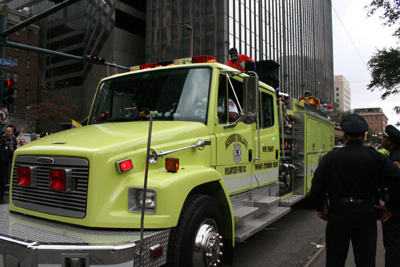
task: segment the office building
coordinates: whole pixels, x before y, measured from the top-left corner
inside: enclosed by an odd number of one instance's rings
[[[385,130],[385,129],[388,124],[388,120],[387,116],[383,113],[382,109],[378,107],[376,108],[372,108],[369,107],[365,108],[360,108],[354,109],[354,113],[358,114],[364,118],[368,124],[369,126],[369,131],[368,131],[371,136],[372,137],[376,137],[381,138],[383,132],[384,134]]]
[[[351,110],[351,93],[350,84],[348,80],[342,75],[335,75],[334,80],[334,104],[335,110],[339,110],[343,112]]]
[[[325,0],[318,1],[310,0],[299,1],[293,0],[172,0],[162,1],[148,1],[146,49],[146,62],[164,61],[189,56],[192,49],[194,55],[206,54],[216,57],[218,62],[228,62],[228,52],[231,47],[236,47],[240,54],[245,54],[257,61],[262,60],[273,60],[280,64],[280,90],[287,93],[296,98],[303,96],[305,90],[310,90],[313,95],[328,103],[333,103],[333,58],[331,1]]]
[[[127,67],[144,62],[146,17],[146,1],[112,0],[103,1],[99,0],[81,0],[45,18],[40,21],[41,33],[41,47],[78,56],[93,55],[104,58],[108,62]],[[89,114],[91,104],[93,99],[93,95],[100,79],[118,72],[124,72],[124,70],[103,66],[96,65],[62,57],[40,54],[40,65],[42,72],[42,76],[47,86],[56,88],[58,94],[65,96],[70,100],[70,104],[76,106],[75,111],[68,115],[73,119],[80,121],[84,120]],[[34,15],[50,8],[58,1],[10,0],[4,0],[0,3],[8,5],[10,9],[21,10],[28,7]],[[59,119],[42,127],[41,131],[55,132],[61,129],[60,123],[64,123],[65,129],[71,122]]]
[[[11,87],[13,89],[14,94],[10,96],[13,100],[13,102],[5,105],[5,109],[8,113],[8,117],[4,125],[12,124],[18,126],[17,129],[19,132],[19,127],[24,126],[26,129],[31,128],[30,130],[34,131],[36,126],[34,120],[27,120],[25,115],[29,113],[30,106],[37,103],[37,99],[38,83],[39,79],[38,75],[39,71],[39,59],[38,55],[39,54],[17,48],[5,47],[5,59],[13,62],[13,66],[3,66],[5,78],[14,80],[15,85]],[[33,46],[39,46],[41,28],[37,25],[33,24],[8,36],[8,41],[27,44]],[[25,9],[20,11],[10,10],[7,15],[7,22],[6,27],[7,29],[27,19],[33,15],[28,8]],[[3,96],[3,98],[8,98],[9,96]]]
[[[305,90],[310,90],[313,95],[328,103],[333,103],[333,58],[331,1],[325,0],[318,1],[310,0],[220,0],[150,0],[146,1],[112,0],[81,0],[43,20],[41,24],[43,28],[43,47],[80,56],[87,54],[103,57],[106,61],[125,66],[168,60],[196,55],[210,55],[215,57],[218,62],[224,63],[228,61],[228,52],[231,47],[236,47],[241,54],[246,54],[256,60],[274,60],[280,65],[279,80],[280,91],[285,92],[296,98],[303,96]],[[65,89],[61,89],[59,93],[68,95],[80,108],[73,116],[77,120],[82,120],[87,116],[95,88],[100,78],[114,73],[113,69],[59,58],[46,56],[45,65],[47,81],[55,81],[65,85]],[[36,14],[60,1],[6,0],[2,2],[16,9],[28,7]]]

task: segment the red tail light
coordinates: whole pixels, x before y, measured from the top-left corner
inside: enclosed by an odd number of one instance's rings
[[[67,190],[67,179],[66,170],[60,169],[53,169],[49,170],[49,183],[50,189],[54,190],[65,191]]]
[[[20,186],[31,186],[31,168],[29,167],[17,167],[17,184]]]
[[[153,259],[156,259],[162,256],[163,254],[163,247],[160,245],[156,245],[152,247],[150,247],[150,251],[151,251],[153,255]]]

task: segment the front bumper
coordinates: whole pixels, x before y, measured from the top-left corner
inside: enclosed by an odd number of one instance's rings
[[[106,265],[123,267],[128,266],[144,266],[149,267],[162,265],[166,262],[167,248],[170,229],[148,231],[144,231],[142,249],[140,247],[140,230],[120,229],[105,229],[89,228],[51,221],[16,213],[10,213],[8,205],[1,205],[0,210],[0,267],[7,266],[19,266],[23,267],[42,266],[46,264],[65,267],[74,266],[89,266]],[[161,257],[153,259],[152,249],[159,246],[163,246],[163,252]],[[140,249],[142,253],[140,258]]]

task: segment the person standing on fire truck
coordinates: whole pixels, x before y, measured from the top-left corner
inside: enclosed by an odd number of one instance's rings
[[[399,210],[395,213],[394,213],[390,220],[382,224],[383,241],[386,252],[385,255],[385,267],[400,266],[400,214],[398,214]],[[392,125],[388,125],[385,129],[385,132],[382,137],[382,148],[389,150],[389,157],[400,169],[400,131]]]
[[[242,54],[239,55],[237,50],[236,48],[232,48],[229,50],[230,60],[225,64],[227,65],[241,71],[245,71],[245,66],[246,62],[254,62],[254,60],[246,55]]]
[[[332,267],[345,266],[350,240],[352,242],[356,266],[375,267],[375,262],[377,242],[377,220],[373,201],[379,187],[386,183],[389,184],[390,196],[390,201],[383,206],[378,206],[383,212],[382,222],[386,222],[392,216],[392,212],[400,207],[400,169],[387,157],[373,149],[363,146],[362,141],[365,133],[369,127],[366,121],[360,116],[356,114],[350,114],[343,119],[340,125],[345,133],[346,146],[332,151],[325,155],[322,159],[314,173],[311,190],[311,194],[316,206],[318,217],[328,221],[326,229],[326,267]],[[322,212],[326,194],[329,196],[329,210],[327,215]]]

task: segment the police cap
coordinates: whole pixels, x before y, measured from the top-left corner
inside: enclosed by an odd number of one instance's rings
[[[347,134],[352,137],[357,137],[361,136],[367,131],[369,127],[367,121],[359,115],[355,114],[352,114],[348,115],[341,121],[340,125],[343,131]]]
[[[388,139],[397,145],[400,145],[400,131],[392,125],[388,125],[385,129],[385,133],[386,133]]]

